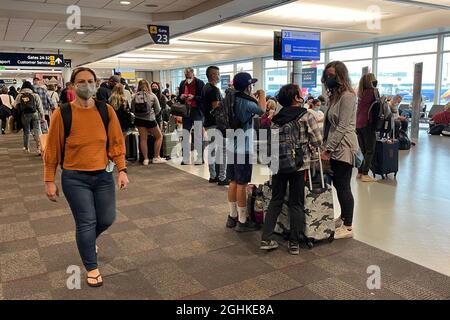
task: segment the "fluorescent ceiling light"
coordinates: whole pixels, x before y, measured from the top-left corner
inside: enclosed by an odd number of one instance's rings
[[[267,47],[272,45],[259,44],[251,43],[240,42],[222,41],[215,41],[199,39],[179,39],[177,40],[182,42],[199,43],[208,44],[219,45],[223,45],[242,46],[251,46],[256,47],[254,46],[263,47]]]
[[[162,59],[154,59],[150,58],[146,59],[142,58],[131,58],[125,57],[127,58],[121,58],[117,59],[116,57],[114,60],[114,58],[101,61],[99,62],[105,63],[109,63],[113,62],[113,63],[125,61],[128,63],[139,62],[155,62],[162,61]]]
[[[209,53],[213,51],[212,50],[200,49],[193,49],[175,48],[165,49],[161,48],[151,47],[152,48],[148,48],[140,49],[140,51],[151,52],[173,52],[187,54],[205,53]]]
[[[380,13],[372,12],[365,10],[360,10],[335,6],[306,3],[296,2],[286,5],[277,7],[255,15],[255,17],[267,20],[267,19],[281,21],[288,19],[316,21],[325,21],[329,23],[338,22],[359,22],[372,21],[380,18]]]
[[[124,53],[126,54],[122,54],[115,57],[113,57],[117,59],[128,58],[137,58],[150,59],[155,58],[160,59],[158,58],[165,59],[176,59],[181,57],[179,55],[175,55],[157,54],[144,54],[128,53]]]
[[[132,3],[129,1],[120,1],[120,4],[123,5],[129,5]]]
[[[431,8],[436,9],[450,10],[450,6],[448,5],[435,3],[419,1],[415,1],[411,0],[412,1],[406,0],[384,0],[384,1],[396,3],[409,5],[421,7],[427,7]]]
[[[73,41],[70,39],[66,39],[65,42],[70,43]]]
[[[265,23],[248,21],[243,21],[242,24],[256,25],[261,26],[267,26],[280,28],[291,29],[296,29],[326,31],[334,31],[351,33],[366,34],[378,34],[377,32],[373,32],[360,30],[345,29],[337,28],[317,27],[313,26],[297,26],[291,25],[277,24]]]
[[[79,35],[83,35],[86,33],[83,31],[77,31],[77,34]]]
[[[223,25],[221,26],[217,26],[206,29],[196,33],[193,35],[200,34],[198,35],[209,34],[215,35],[230,36],[234,37],[237,36],[246,36],[271,39],[273,38],[273,33],[269,30],[264,30],[252,28],[239,27],[235,26],[229,26]]]

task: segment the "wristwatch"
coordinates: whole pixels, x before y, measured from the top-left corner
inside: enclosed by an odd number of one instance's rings
[[[120,169],[119,173],[122,172],[126,173],[127,174],[128,173],[127,168],[125,168],[121,170]]]

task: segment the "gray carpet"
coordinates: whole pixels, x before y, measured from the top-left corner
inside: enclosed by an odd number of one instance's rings
[[[68,290],[66,285],[68,265],[82,265],[75,244],[73,218],[63,197],[55,204],[46,200],[42,180],[42,162],[40,158],[22,152],[20,135],[0,136],[0,299],[256,299],[450,299],[450,278],[382,251],[355,240],[341,240],[318,246],[311,250],[302,250],[300,256],[289,256],[285,242],[276,252],[264,253],[258,249],[260,233],[239,234],[224,227],[228,208],[225,188],[209,184],[204,180],[165,165],[152,165],[147,168],[135,165],[129,169],[131,183],[128,190],[118,193],[118,218],[112,228],[100,238],[99,264],[106,284],[100,289],[87,288],[83,272],[81,290]],[[368,278],[367,269],[370,265],[379,266],[381,271],[381,290],[368,290],[366,283]]]

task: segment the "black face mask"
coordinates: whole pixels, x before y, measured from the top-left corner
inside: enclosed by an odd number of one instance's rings
[[[372,81],[372,84],[374,88],[376,88],[378,84],[378,82],[379,81],[376,80]]]
[[[159,90],[157,89],[152,89],[152,91],[154,94],[158,94],[159,92]]]
[[[339,87],[339,85],[337,81],[336,76],[332,76],[332,77],[327,78],[326,83],[327,88],[333,91],[334,90]]]

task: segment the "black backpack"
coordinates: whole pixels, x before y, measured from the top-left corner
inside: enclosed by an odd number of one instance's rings
[[[224,135],[226,132],[226,130],[231,129],[233,130],[242,129],[244,124],[249,122],[253,118],[253,114],[246,122],[242,122],[236,117],[234,107],[235,109],[235,105],[236,97],[241,97],[245,99],[250,99],[243,94],[234,90],[228,90],[223,100],[217,108],[213,110],[213,114],[216,122],[217,129],[221,131]]]
[[[66,141],[70,135],[72,126],[72,109],[69,103],[64,103],[61,107],[61,116],[63,121],[64,131],[64,145],[63,149],[61,153],[61,167],[63,167],[65,151]],[[105,129],[108,137],[108,130],[109,122],[108,109],[107,104],[103,101],[95,100],[95,104],[97,109],[100,114]],[[108,145],[108,139],[107,137],[106,148]]]
[[[145,96],[146,98],[146,93],[144,92],[138,92],[135,97],[134,102],[133,100],[134,104],[135,113],[138,114],[148,114],[149,112],[148,106]],[[136,102],[140,94],[142,94],[142,96],[143,102]]]
[[[411,148],[411,141],[408,136],[406,132],[400,129],[398,138],[399,144],[399,150],[410,150]]]
[[[36,112],[37,112],[37,103],[35,98],[33,94],[31,93],[21,93],[20,99],[19,102],[19,107],[21,111],[25,114],[32,114]]]
[[[392,113],[386,97],[380,95],[376,88],[374,92],[375,96],[375,101],[371,105],[369,109],[369,122],[373,129],[374,128],[379,132],[383,134],[389,133],[392,129]]]

